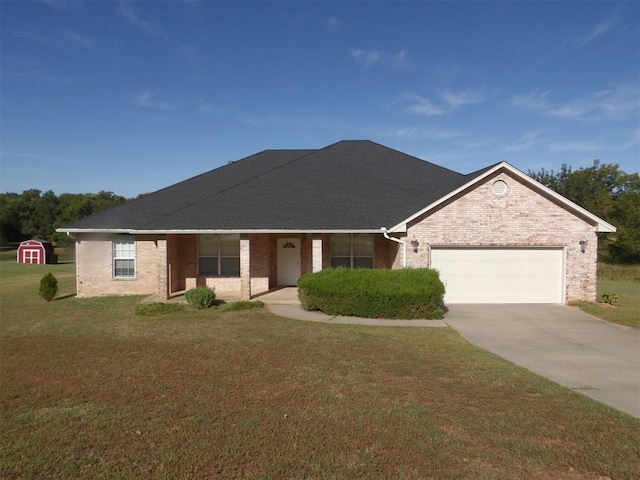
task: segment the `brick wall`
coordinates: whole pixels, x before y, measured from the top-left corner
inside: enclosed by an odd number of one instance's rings
[[[171,293],[187,289],[185,278],[195,278],[197,275],[197,236],[192,234],[173,234],[167,236],[169,269],[171,276]]]
[[[157,237],[143,235],[135,236],[136,244],[136,274],[134,278],[113,278],[113,242],[118,235],[90,234],[78,234],[76,238],[76,258],[77,292],[78,297],[84,297],[106,295],[150,295],[158,292],[158,286],[163,274],[166,282],[166,252],[160,250],[166,246],[164,241],[159,242]]]
[[[499,172],[463,195],[451,200],[426,216],[420,217],[411,223],[404,238],[408,243],[408,267],[429,267],[429,246],[535,246],[564,247],[566,254],[566,301],[582,299],[594,300],[596,296],[597,239],[594,226],[563,208],[550,197],[545,197],[509,174]],[[510,189],[505,196],[497,196],[492,193],[492,183],[499,179],[504,180]],[[409,243],[415,237],[420,243],[419,253],[414,253]],[[584,236],[589,240],[586,252],[582,254],[579,242]],[[393,267],[401,265],[402,250],[398,249]]]

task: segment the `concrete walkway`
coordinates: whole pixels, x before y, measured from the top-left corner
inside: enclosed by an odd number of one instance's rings
[[[453,305],[445,317],[445,322],[472,343],[545,377],[603,403],[640,418],[640,330],[607,322],[569,306],[561,305]]]
[[[404,320],[382,319],[376,319],[345,316],[335,316],[327,315],[321,312],[313,311],[305,311],[299,305],[293,305],[273,304],[267,303],[267,308],[273,313],[279,316],[307,321],[337,324],[367,325],[378,326],[409,327],[447,327],[446,323],[441,320]]]
[[[472,343],[514,363],[596,400],[640,418],[640,330],[610,323],[571,307],[563,305],[451,305],[443,320],[389,320],[325,315],[319,312],[306,312],[300,306],[294,288],[271,293],[255,299],[264,301],[270,311],[277,315],[301,320],[326,323],[406,327],[451,327]]]

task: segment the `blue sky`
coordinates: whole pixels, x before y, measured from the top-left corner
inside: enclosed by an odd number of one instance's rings
[[[564,162],[575,169],[592,164],[593,159],[619,164],[628,173],[640,170],[640,2],[629,2],[257,2],[169,1],[165,2],[49,1],[3,1],[0,5],[1,64],[0,191],[51,190],[57,193],[111,191],[128,197],[158,189],[266,149],[320,148],[343,139],[369,139],[465,174],[503,160],[522,170],[559,169]]]

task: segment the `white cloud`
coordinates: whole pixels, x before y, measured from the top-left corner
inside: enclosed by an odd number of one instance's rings
[[[446,106],[438,105],[434,105],[432,101],[428,98],[423,97],[417,94],[404,95],[403,100],[410,103],[403,108],[404,112],[421,114],[427,116],[439,116],[450,112],[450,109],[446,108]]]
[[[443,100],[453,108],[457,108],[461,106],[479,103],[481,103],[484,101],[485,97],[483,93],[479,91],[472,91],[468,90],[459,92],[445,91],[440,94]]]
[[[513,96],[510,102],[511,106],[520,107],[534,111],[539,111],[547,109],[549,105],[546,99],[550,91],[540,93],[536,92],[528,94],[520,94]]]
[[[0,154],[0,158],[7,158],[24,159],[38,161],[59,163],[66,164],[76,165],[80,165],[83,163],[72,160],[46,155],[26,153],[10,152],[2,151]]]
[[[74,8],[83,9],[83,4],[81,0],[40,0],[44,3],[52,7],[57,9],[64,10]]]
[[[81,47],[87,48],[91,47],[94,42],[94,40],[88,36],[84,35],[74,32],[68,31],[60,32],[60,36],[67,41],[76,45],[83,46]]]
[[[351,56],[358,60],[363,62],[365,65],[365,67],[369,67],[377,63],[382,56],[383,52],[377,50],[373,51],[368,51],[360,49],[355,49],[350,52]]]
[[[131,25],[144,31],[146,34],[158,36],[168,41],[168,35],[158,22],[151,22],[141,19],[128,1],[120,1],[118,12],[127,20],[127,22]]]
[[[553,143],[549,145],[549,150],[552,152],[590,152],[602,150],[604,148],[599,144],[592,141],[575,141],[573,142],[563,142]]]
[[[404,127],[388,126],[390,127],[375,128],[370,131],[373,135],[405,139],[422,139],[443,140],[447,140],[460,137],[464,135],[463,131],[447,129],[449,130],[443,130],[413,126],[411,127]]]
[[[328,26],[332,28],[337,28],[341,26],[343,22],[342,19],[338,18],[339,17],[331,16],[327,21]]]
[[[406,112],[419,114],[427,116],[438,116],[451,113],[463,106],[481,103],[485,101],[485,96],[483,92],[470,90],[455,92],[448,90],[439,92],[439,100],[435,102],[429,98],[414,93],[402,95],[396,103],[404,104],[403,110]]]
[[[554,117],[581,120],[597,120],[605,118],[616,120],[626,119],[633,115],[637,115],[640,110],[640,86],[631,84],[617,85],[609,89],[595,92],[565,102],[553,103],[546,100],[550,92],[524,94],[514,95],[510,102],[512,106]]]
[[[44,73],[34,69],[29,70],[8,71],[2,70],[0,73],[0,78],[7,79],[30,80],[48,82],[56,84],[64,84],[73,82],[70,78]]]
[[[134,105],[143,107],[168,111],[176,110],[180,108],[180,103],[172,102],[164,100],[158,100],[154,98],[155,95],[146,91],[139,94],[133,96],[131,103]]]
[[[612,17],[593,26],[591,30],[586,34],[567,38],[564,43],[566,47],[572,50],[580,49],[602,37],[608,32],[614,28],[615,23]]]
[[[536,145],[538,142],[539,132],[530,132],[521,136],[515,144],[506,145],[501,149],[504,151],[510,152],[526,150]]]
[[[627,136],[628,140],[627,142],[617,147],[622,150],[630,148],[636,148],[640,143],[640,128],[631,131]],[[638,169],[640,169],[640,161],[635,162],[639,164]]]
[[[408,51],[404,48],[394,55],[381,50],[351,49],[350,55],[359,62],[365,65],[365,69],[376,65],[397,70],[402,69],[411,69],[415,68],[410,59]]]
[[[85,35],[70,31],[59,32],[50,34],[35,30],[28,26],[24,26],[20,29],[17,29],[12,32],[16,37],[21,38],[49,47],[68,50],[77,47],[89,48],[95,42],[92,38]]]
[[[204,98],[198,99],[198,103],[196,108],[196,112],[204,114],[216,113],[217,112],[222,112],[226,110],[225,108],[218,106],[208,101]]]

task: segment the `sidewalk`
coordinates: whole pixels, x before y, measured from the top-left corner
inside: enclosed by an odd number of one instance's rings
[[[280,316],[299,320],[324,323],[381,326],[404,327],[447,327],[446,323],[442,320],[412,320],[376,319],[345,316],[332,316],[316,311],[304,311],[299,304],[295,305],[289,304],[271,304],[267,303],[266,306],[273,314]]]

